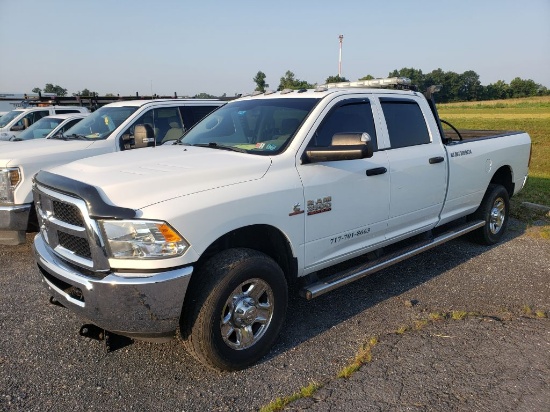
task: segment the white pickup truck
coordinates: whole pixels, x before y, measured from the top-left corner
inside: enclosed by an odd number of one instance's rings
[[[42,279],[53,299],[109,333],[153,340],[173,337],[179,328],[185,346],[199,360],[212,367],[229,370],[247,367],[269,351],[283,324],[290,285],[301,284],[300,294],[309,299],[469,232],[485,245],[497,242],[508,227],[509,197],[521,190],[527,178],[531,138],[524,132],[507,132],[497,136],[458,140],[444,135],[430,91],[425,95],[407,88],[408,80],[396,78],[386,80],[382,89],[373,81],[329,85],[313,90],[286,90],[238,98],[206,117],[174,145],[91,158],[37,173],[33,189],[42,231],[34,239],[33,250]],[[350,268],[350,258],[360,262]]]
[[[59,134],[62,134],[81,120],[89,115],[91,113],[88,112],[84,113],[71,113],[51,115],[43,117],[24,130],[24,131],[7,141],[0,141],[0,146],[7,145],[7,149],[12,143],[16,142],[41,138],[49,138]],[[0,147],[0,153],[2,150]]]
[[[56,135],[49,139],[34,139],[22,141],[15,144],[11,142],[0,146],[0,244],[14,245],[24,243],[26,232],[37,231],[37,222],[32,199],[32,178],[39,170],[96,155],[157,145],[180,137],[186,130],[213,110],[223,105],[224,101],[208,99],[158,99],[156,100],[136,100],[115,102],[102,107],[69,129],[62,135]],[[142,135],[138,138],[134,134],[135,125],[143,125]]]
[[[42,107],[38,106],[36,107],[18,108],[8,112],[0,118],[0,141],[7,141],[11,140],[31,125],[37,121],[44,117],[58,114],[77,113],[89,113],[88,109],[84,107],[74,106],[46,106]]]

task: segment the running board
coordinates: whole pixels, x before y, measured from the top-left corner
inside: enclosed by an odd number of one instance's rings
[[[479,228],[485,225],[485,221],[479,220],[455,227],[433,238],[413,244],[375,260],[357,266],[344,271],[338,272],[317,282],[311,284],[301,289],[300,295],[308,300],[312,299],[332,290],[350,283],[354,281],[381,270],[449,241]]]

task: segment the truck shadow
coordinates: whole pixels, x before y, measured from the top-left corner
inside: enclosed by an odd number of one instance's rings
[[[526,224],[511,218],[507,233],[501,242],[492,246],[484,246],[471,242],[466,236],[456,239],[378,272],[309,301],[299,297],[297,291],[291,292],[286,321],[279,339],[274,348],[261,362],[265,362],[325,332],[333,327],[382,302],[401,295],[427,282],[464,263],[520,236],[526,231]]]

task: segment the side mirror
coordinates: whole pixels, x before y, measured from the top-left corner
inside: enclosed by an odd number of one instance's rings
[[[332,138],[331,146],[327,147],[314,147],[307,149],[304,155],[304,163],[310,163],[331,161],[350,160],[368,158],[372,157],[374,152],[372,140],[369,134],[365,133],[337,133]]]
[[[151,126],[147,124],[141,125],[136,125],[134,129],[134,148],[138,148],[149,147],[155,146],[155,139],[154,132]]]
[[[20,126],[18,125],[16,126],[14,126],[10,128],[10,131],[21,131],[25,129],[25,126],[23,125]]]

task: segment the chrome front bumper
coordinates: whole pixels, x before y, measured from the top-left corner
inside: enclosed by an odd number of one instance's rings
[[[0,244],[11,245],[21,244],[25,242],[25,235],[29,222],[29,218],[31,210],[31,204],[22,204],[24,205],[0,206]]]
[[[0,230],[7,231],[16,231],[21,230],[26,231],[28,225],[29,217],[31,209],[31,204],[25,204],[21,205],[5,206],[0,206]]]
[[[114,272],[101,279],[96,279],[83,274],[57,257],[45,243],[42,237],[39,233],[34,239],[33,248],[34,256],[41,274],[41,279],[50,293],[64,306],[103,329],[123,335],[138,338],[160,338],[173,335],[178,326],[185,294],[193,270],[192,266],[149,274],[145,277],[123,277]]]

